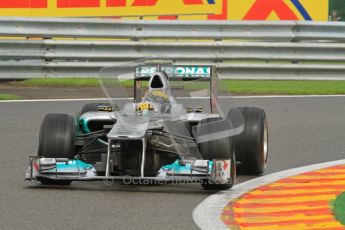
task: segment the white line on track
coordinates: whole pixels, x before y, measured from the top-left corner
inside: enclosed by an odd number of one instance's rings
[[[297,175],[303,173],[343,164],[345,164],[345,160],[338,160],[340,161],[335,161],[317,164],[283,171],[271,174],[264,176],[248,181],[242,183],[234,186],[231,190],[223,191],[217,193],[208,197],[203,201],[194,209],[193,214],[193,219],[194,221],[200,229],[228,229],[228,227],[222,222],[221,217],[222,212],[225,206],[230,202],[238,198],[244,194],[254,189],[262,186],[266,184],[272,183],[278,180]]]
[[[37,99],[19,100],[4,100],[0,101],[0,103],[16,103],[33,102],[62,102],[85,101],[103,101],[108,99],[106,98],[86,98],[84,99]],[[121,100],[120,98],[117,100]],[[122,99],[126,99],[128,98],[124,98]]]
[[[247,98],[324,98],[345,97],[345,95],[263,95],[257,96],[253,95],[255,96],[219,96],[219,98],[241,98],[239,99],[244,98],[244,99]]]
[[[332,98],[345,97],[345,95],[265,95],[263,96],[219,96],[219,98],[232,98],[237,99],[266,98]],[[85,101],[104,101],[109,99],[107,98],[82,98],[78,99],[38,99],[16,100],[0,100],[0,103],[13,103],[32,102],[64,102]],[[207,99],[210,97],[177,97],[180,99]],[[112,100],[131,100],[134,98],[116,98]]]

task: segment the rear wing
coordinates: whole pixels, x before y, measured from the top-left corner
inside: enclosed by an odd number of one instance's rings
[[[135,68],[135,79],[142,80],[149,80],[152,75],[156,72],[160,71],[165,72],[168,76],[170,80],[178,79],[187,80],[194,80],[198,79],[198,80],[202,79],[206,80],[211,81],[212,78],[216,76],[215,66],[205,65],[172,65],[150,64],[148,65],[140,65]]]
[[[210,82],[209,86],[210,92],[210,107],[212,113],[218,113],[218,84],[217,86],[218,78],[216,72],[216,66],[208,65],[187,65],[147,64],[143,65],[139,65],[135,67],[134,94],[134,98],[135,102],[140,101],[141,99],[137,92],[141,87],[142,81],[148,81],[155,72],[161,71],[166,73],[170,81],[178,80],[189,81],[197,80],[208,81]]]

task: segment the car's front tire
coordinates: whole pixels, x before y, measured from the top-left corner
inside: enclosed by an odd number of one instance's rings
[[[210,180],[206,180],[201,183],[202,187],[207,190],[224,190],[232,188],[236,181],[236,163],[234,147],[234,141],[233,137],[226,136],[222,138],[221,134],[218,139],[207,141],[199,144],[199,150],[204,160],[215,160],[213,159],[222,160],[231,160],[230,171],[231,169],[230,175],[231,177],[229,183],[219,184],[221,183],[215,183]],[[221,129],[230,130],[232,126],[231,122],[226,118],[208,118],[201,120],[197,129],[197,135],[208,135],[217,134]]]
[[[64,114],[47,114],[44,118],[40,128],[39,140],[38,155],[39,156],[47,158],[66,158],[70,159],[74,158],[75,154],[74,148],[75,132],[75,119],[71,116]],[[68,185],[72,182],[68,180],[54,180],[39,178],[39,180],[42,184],[53,185]]]

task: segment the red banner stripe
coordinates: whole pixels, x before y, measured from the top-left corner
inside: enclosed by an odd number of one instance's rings
[[[126,5],[126,0],[107,0],[107,7],[115,7],[113,6],[118,7],[125,7]]]
[[[202,0],[183,0],[186,5],[198,5],[203,4]]]
[[[152,6],[156,5],[156,4],[158,0],[135,0],[132,5],[133,6]]]
[[[266,20],[272,12],[275,12],[280,19],[283,20],[298,20],[298,18],[295,14],[283,0],[256,0],[256,1],[247,13],[243,19],[246,20]]]
[[[47,8],[47,0],[12,0],[10,1],[6,0],[2,0],[4,1],[0,1],[0,8]]]
[[[159,0],[135,0],[132,5],[133,6],[155,6]],[[202,5],[203,3],[203,1],[201,0],[179,0],[182,1],[186,5]]]
[[[100,7],[100,0],[58,0],[57,5],[58,8],[71,8],[88,7]]]

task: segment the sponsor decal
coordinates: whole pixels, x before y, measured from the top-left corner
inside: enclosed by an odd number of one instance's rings
[[[209,77],[210,75],[210,67],[177,67],[174,71],[174,75],[176,76],[185,77]]]
[[[215,14],[220,13],[222,5],[222,0],[149,0],[10,0],[5,0],[0,2],[0,14],[3,16],[22,16],[45,17],[85,17],[126,16],[138,16],[161,15],[186,15],[197,14],[201,15],[210,14]]]
[[[103,105],[99,105],[97,109],[97,111],[108,112],[113,112],[114,111],[112,106]]]
[[[230,182],[231,178],[231,167],[230,169],[231,160],[214,160],[213,162],[213,166],[211,176],[212,181],[215,183],[221,183],[221,184]]]
[[[226,160],[225,162],[224,160],[223,169],[223,170],[227,170],[227,169],[229,165]]]
[[[299,20],[328,21],[328,14],[329,4],[328,0],[317,0],[317,5],[315,0],[222,0],[222,11],[218,14],[186,16],[178,16],[174,19],[187,20]],[[173,19],[170,15],[169,19]],[[157,18],[161,20],[165,18]]]
[[[164,72],[170,77],[179,77],[188,78],[188,77],[192,78],[196,77],[197,78],[207,78],[211,77],[211,67],[209,66],[162,66],[159,70]],[[136,77],[151,77],[155,72],[159,71],[157,67],[155,66],[140,66],[136,68]]]
[[[318,0],[316,5],[314,0],[245,0],[247,1],[239,0],[234,0],[230,1],[224,0],[223,3],[223,10],[221,15],[215,16],[209,16],[209,19],[219,19],[242,20],[303,20],[328,21],[328,0]]]
[[[39,171],[39,165],[35,159],[33,162],[33,168],[35,171]]]

